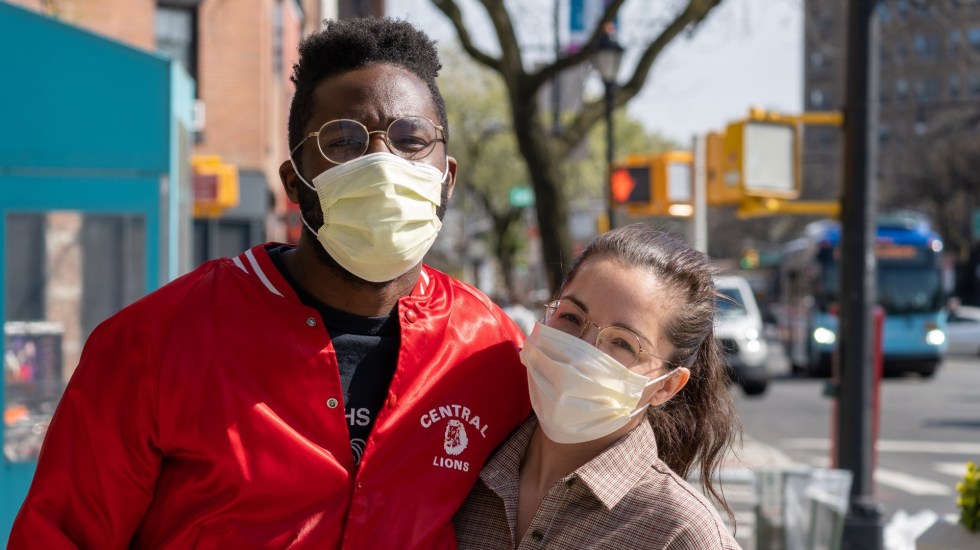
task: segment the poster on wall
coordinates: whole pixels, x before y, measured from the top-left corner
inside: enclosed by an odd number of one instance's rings
[[[5,459],[10,462],[36,461],[49,421],[65,388],[62,378],[62,338],[64,330],[61,323],[12,321],[5,323],[4,330],[4,438],[3,447]]]

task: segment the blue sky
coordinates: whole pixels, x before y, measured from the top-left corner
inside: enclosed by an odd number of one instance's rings
[[[629,112],[648,128],[686,144],[695,136],[713,130],[722,130],[727,123],[744,117],[752,105],[797,114],[802,107],[803,0],[725,0],[692,37],[675,41],[659,58],[643,91],[628,107]],[[454,37],[454,32],[445,18],[426,0],[386,0],[388,14],[406,18],[424,29],[436,39],[447,41]],[[463,0],[464,12],[475,29],[476,39],[488,49],[494,49],[491,34],[479,7]],[[636,36],[642,29],[630,28],[630,22],[643,21],[643,14],[634,10],[649,9],[650,1],[629,0],[625,6],[622,28],[624,39]],[[528,27],[552,29],[549,16],[535,14],[527,7],[521,18],[532,19]],[[586,91],[598,94],[601,87],[596,79]],[[662,0],[652,4],[659,6],[670,3]],[[510,2],[509,6],[534,4]]]

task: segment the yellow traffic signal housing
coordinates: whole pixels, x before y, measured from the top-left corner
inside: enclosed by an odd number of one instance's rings
[[[240,202],[239,187],[239,179],[237,166],[230,164],[222,163],[220,157],[215,155],[194,155],[191,159],[193,198],[194,196],[193,211],[194,216],[199,218],[218,217],[227,209],[236,207]]]
[[[725,179],[726,163],[726,156],[724,146],[724,135],[718,132],[708,132],[705,140],[706,198],[708,206],[717,206],[736,205],[740,203],[744,196],[742,189],[737,180],[733,178]]]
[[[693,154],[688,151],[667,151],[654,158],[654,202],[659,213],[673,216],[686,217],[693,214]]]
[[[752,110],[749,117],[728,125],[723,142],[723,165],[722,178],[724,187],[739,187],[745,196],[793,199],[799,197],[801,176],[800,159],[801,152],[798,123],[778,115],[772,115],[760,110]]]

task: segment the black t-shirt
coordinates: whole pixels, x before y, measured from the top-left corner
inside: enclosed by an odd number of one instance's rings
[[[319,311],[336,352],[354,462],[358,464],[375,419],[385,401],[396,366],[400,344],[400,329],[397,315],[365,317],[341,311],[324,304],[302,289],[286,270],[282,258],[282,253],[292,248],[284,245],[267,249],[271,259],[304,304]]]

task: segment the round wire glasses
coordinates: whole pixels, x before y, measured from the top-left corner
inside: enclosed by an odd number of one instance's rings
[[[427,118],[419,116],[407,116],[392,121],[385,130],[370,131],[360,122],[349,119],[332,120],[323,124],[318,131],[307,134],[290,152],[294,153],[309,139],[315,137],[320,152],[329,161],[335,164],[341,164],[364,155],[368,149],[372,134],[383,134],[385,143],[391,153],[409,160],[417,160],[427,157],[432,151],[436,142],[446,142],[444,128],[435,124]]]
[[[557,300],[545,305],[544,324],[580,339],[584,335],[589,326],[595,326],[599,331],[593,345],[601,351],[605,353],[627,368],[633,366],[639,359],[642,354],[662,360],[665,368],[671,366],[670,362],[643,349],[640,344],[640,337],[632,331],[623,327],[615,326],[600,327],[588,319],[587,315],[577,304],[569,300]]]

